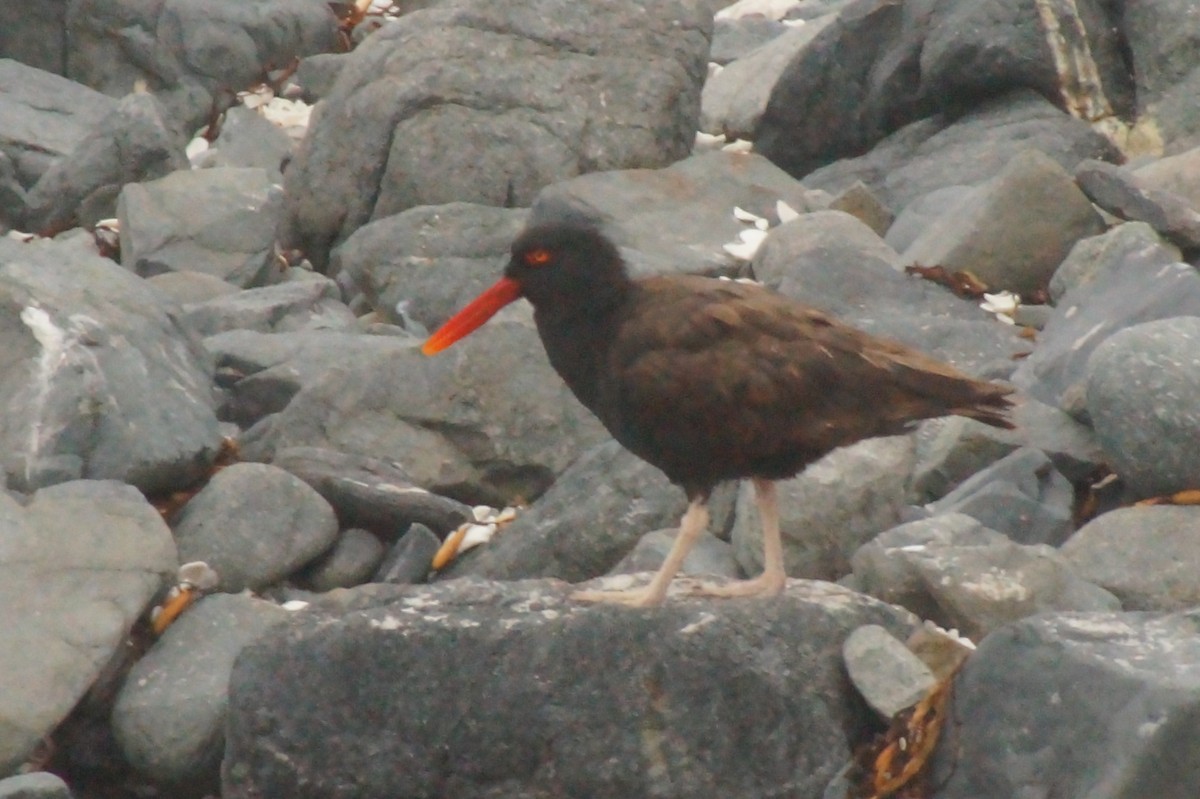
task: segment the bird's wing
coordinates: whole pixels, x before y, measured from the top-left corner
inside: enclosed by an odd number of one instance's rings
[[[611,351],[611,367],[622,376],[616,383],[625,426],[660,450],[702,435],[712,451],[747,452],[759,459],[790,451],[820,454],[865,437],[900,432],[913,420],[959,411],[976,399],[968,387],[989,385],[972,381],[951,367],[897,343],[879,340],[796,302],[757,286],[695,278],[659,278],[639,283],[640,294]],[[671,312],[655,314],[656,304]]]

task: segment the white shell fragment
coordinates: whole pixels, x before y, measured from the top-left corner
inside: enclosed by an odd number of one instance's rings
[[[776,201],[775,209],[781,225],[799,218],[800,213],[798,212],[782,199]]]
[[[177,573],[178,584],[195,588],[205,592],[216,588],[219,583],[219,576],[216,570],[204,561],[192,561],[180,566]]]
[[[1012,292],[1003,291],[995,294],[984,293],[984,301],[979,305],[983,310],[993,314],[1001,321],[1011,324],[1015,324],[1014,316],[1020,304],[1020,297]]]
[[[752,260],[755,254],[766,238],[768,232],[755,228],[740,231],[737,241],[723,245],[723,249],[731,255],[746,262]]]
[[[722,9],[715,14],[714,19],[738,19],[751,16],[759,16],[774,20],[780,20],[795,6],[799,5],[799,0],[738,0],[738,1]]]

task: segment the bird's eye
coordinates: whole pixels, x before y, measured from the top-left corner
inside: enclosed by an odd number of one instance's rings
[[[528,251],[524,254],[523,259],[526,264],[530,266],[544,266],[550,263],[552,256],[550,250],[543,248],[539,248]]]

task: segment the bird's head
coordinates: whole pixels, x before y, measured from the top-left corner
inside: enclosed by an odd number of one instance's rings
[[[590,307],[599,307],[619,297],[629,283],[619,249],[596,228],[586,224],[557,222],[533,226],[521,233],[513,243],[511,257],[504,271],[504,276],[446,322],[423,344],[422,351],[428,355],[437,353],[474,331],[505,306],[521,297],[527,298],[541,314],[577,313]]]

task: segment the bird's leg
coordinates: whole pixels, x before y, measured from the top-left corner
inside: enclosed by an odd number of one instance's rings
[[[753,478],[755,495],[762,527],[764,554],[764,570],[759,576],[752,579],[724,584],[702,584],[694,593],[716,597],[769,596],[781,593],[786,583],[786,574],[784,568],[776,486],[773,481],[761,478]]]
[[[582,591],[572,594],[572,598],[580,601],[616,603],[637,607],[657,606],[664,600],[670,583],[699,534],[707,528],[709,520],[707,505],[707,496],[700,496],[692,499],[681,521],[677,536],[664,562],[649,584],[640,588],[624,590],[594,590]]]

